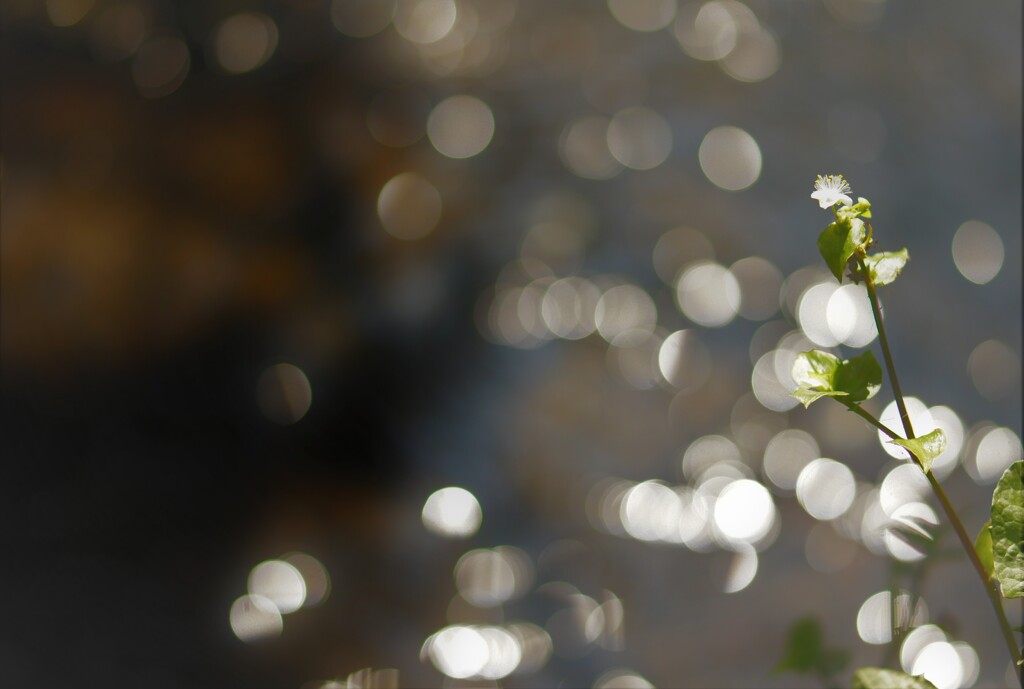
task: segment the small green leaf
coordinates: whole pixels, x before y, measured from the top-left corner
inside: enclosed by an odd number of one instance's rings
[[[811,617],[804,617],[795,622],[790,628],[786,643],[785,655],[775,667],[773,671],[777,673],[787,672],[808,673],[814,670],[822,650],[822,634],[820,626],[817,620]]]
[[[841,363],[834,376],[832,389],[848,393],[850,401],[862,401],[872,397],[880,390],[882,379],[882,372],[880,366],[871,351],[865,351],[864,353]]]
[[[798,354],[792,368],[792,377],[799,387],[816,388],[821,388],[825,390],[831,390],[835,373],[842,362],[839,358],[829,353],[819,350],[812,350]]]
[[[854,675],[852,685],[853,689],[936,689],[934,685],[922,676],[912,676],[901,672],[873,667],[865,667],[857,670]]]
[[[1001,585],[1002,595],[1006,598],[1015,598],[1024,597],[1024,554],[1021,549],[1024,536],[1024,461],[1017,461],[1006,470],[996,486],[992,500],[990,533],[992,544],[994,575]]]
[[[838,220],[827,227],[818,238],[818,245],[820,253],[831,271],[838,281],[842,282],[843,272],[848,260],[859,250],[866,250],[868,242],[868,233],[864,222],[858,218]]]
[[[865,263],[868,269],[872,281],[875,286],[880,286],[890,284],[897,278],[909,259],[909,252],[905,248],[895,252],[882,252],[865,257]]]
[[[912,439],[893,439],[888,442],[905,448],[915,455],[920,461],[925,472],[929,471],[934,459],[940,455],[946,448],[947,443],[945,435],[941,429],[936,429],[926,435]]]
[[[988,575],[989,580],[992,578],[994,565],[993,558],[993,546],[990,528],[991,522],[991,518],[982,527],[975,541],[975,549],[980,561]]]
[[[880,389],[882,376],[881,369],[872,353],[868,351],[849,360],[842,361],[832,354],[818,350],[812,350],[798,354],[792,369],[792,377],[799,387],[791,394],[803,403],[805,407],[824,396],[844,396],[854,403],[870,398]]]
[[[818,621],[812,617],[804,617],[793,624],[789,630],[784,658],[773,669],[774,673],[792,672],[804,674],[817,674],[823,677],[829,677],[841,671],[849,663],[849,654],[841,649],[825,649],[823,643],[823,635]]]

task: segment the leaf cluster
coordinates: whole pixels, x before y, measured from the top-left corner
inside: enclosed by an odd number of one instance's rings
[[[946,450],[946,435],[938,429],[917,438],[900,438],[858,404],[879,392],[882,379],[881,368],[870,350],[845,360],[825,351],[813,350],[799,353],[791,370],[797,389],[791,394],[807,406],[824,397],[831,397],[888,435],[891,443],[904,448],[914,456],[927,475],[934,460]],[[979,533],[974,546],[980,573],[991,595],[1012,655],[1019,666],[1023,663],[999,603],[996,586],[1004,598],[1024,598],[1024,460],[1010,465],[998,483],[992,497],[991,518]],[[818,236],[818,248],[831,273],[841,283],[845,270],[853,282],[866,284],[889,373],[896,378],[885,337],[875,287],[891,284],[900,274],[910,258],[906,249],[868,254],[873,245],[870,202],[861,197],[856,204],[831,206],[836,219]],[[785,655],[774,671],[813,674],[828,680],[846,665],[849,657],[841,650],[824,648],[820,627],[814,618],[802,618],[789,631]],[[854,689],[934,689],[934,685],[923,678],[884,668],[866,667],[856,670],[853,679]],[[963,539],[963,528],[936,480],[929,476],[932,487],[944,505],[968,552],[971,544]],[[897,536],[912,540],[923,536],[911,524]],[[842,184],[842,191],[850,191],[841,175],[828,178]],[[902,399],[896,379],[892,381],[898,402]]]
[[[868,351],[847,360],[841,360],[833,354],[819,350],[812,350],[798,354],[792,369],[792,375],[798,387],[792,394],[806,406],[823,397],[843,397],[843,403],[859,402],[873,397],[881,387],[882,375],[881,369],[872,352]]]
[[[870,203],[861,197],[856,204],[835,209],[836,220],[825,228],[818,239],[818,248],[826,264],[838,281],[842,282],[844,270],[849,266],[851,279],[856,283],[864,280],[864,270],[868,272],[872,285],[879,286],[890,284],[897,278],[910,258],[906,248],[892,252],[881,252],[869,256],[868,251],[873,244],[871,225],[863,220],[871,218]]]

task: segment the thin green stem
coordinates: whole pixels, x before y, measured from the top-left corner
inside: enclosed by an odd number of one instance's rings
[[[996,614],[1002,634],[1015,664],[1021,661],[1021,654],[1002,605],[1001,595],[981,561],[974,547],[973,543],[941,485],[930,471],[925,471],[925,476],[951,524],[958,538],[981,581]],[[872,415],[856,404],[844,401],[841,397],[833,397],[838,401],[892,439],[902,439],[897,433],[883,424]],[[923,469],[920,459],[910,452],[911,459]]]
[[[934,493],[951,524],[962,546],[982,583],[992,605],[1014,664],[1021,662],[1021,653],[1008,621],[997,586],[991,579],[976,551],[973,543],[941,485],[931,472],[926,470],[918,457],[910,452],[912,458],[922,469]],[[869,272],[862,258],[858,260],[871,305],[887,370],[906,435],[909,440],[915,437],[896,374],[883,323],[876,292]],[[860,407],[851,403],[843,403],[849,408],[891,438],[898,439],[898,435]]]
[[[859,406],[858,404],[846,401],[843,397],[833,397],[833,399],[839,402],[848,408],[848,410],[856,414],[881,431],[890,438],[895,439],[904,439],[883,424],[872,415]]]
[[[907,439],[913,439],[915,436],[895,369],[883,323],[881,311],[875,288],[869,272],[863,260],[859,259],[858,264],[863,275],[871,306],[887,371],[893,390],[898,410]]]

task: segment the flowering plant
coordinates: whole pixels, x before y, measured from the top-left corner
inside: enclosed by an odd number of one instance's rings
[[[1021,666],[1021,650],[1003,608],[1003,599],[1024,597],[1024,555],[1021,548],[1024,531],[1024,461],[1012,463],[996,486],[991,503],[991,519],[983,526],[976,540],[971,539],[938,480],[931,472],[932,461],[946,449],[946,438],[940,428],[918,437],[914,431],[897,376],[882,317],[876,288],[893,283],[910,260],[906,248],[893,252],[871,252],[874,246],[870,201],[861,197],[854,204],[849,183],[840,175],[818,175],[811,197],[824,209],[831,209],[834,219],[817,238],[820,254],[839,283],[846,277],[865,286],[870,302],[884,362],[902,424],[902,435],[882,423],[859,404],[881,391],[882,369],[871,350],[845,360],[829,352],[813,350],[798,354],[791,373],[798,386],[792,394],[806,407],[825,396],[836,401],[890,438],[890,442],[903,447],[923,473],[987,593],[1013,662]],[[803,619],[792,628],[786,658],[778,665],[780,670],[812,673],[828,680],[837,669],[835,650],[824,650],[814,624]],[[922,689],[935,686],[923,677],[870,666],[855,671],[853,686],[865,689],[899,688]]]

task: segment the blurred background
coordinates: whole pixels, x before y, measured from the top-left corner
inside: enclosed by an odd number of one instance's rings
[[[809,198],[817,174],[842,173],[873,205],[878,246],[912,255],[901,281],[881,290],[894,354],[919,433],[943,427],[951,441],[935,468],[972,533],[984,523],[994,482],[1021,453],[1021,3],[813,0],[396,0],[3,0],[1,313],[4,605],[0,668],[4,686],[203,687],[815,687],[817,678],[773,673],[795,620],[814,615],[829,647],[846,648],[853,664],[899,667],[928,676],[941,688],[1012,686],[1016,681],[983,593],[921,477],[860,420],[827,401],[797,408],[788,371],[796,353],[817,346],[844,356],[878,344],[863,289],[830,278],[814,244],[830,215]],[[865,406],[892,418],[888,388]]]

